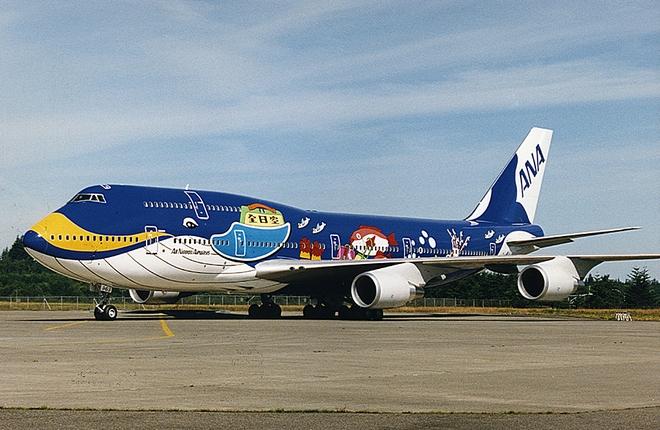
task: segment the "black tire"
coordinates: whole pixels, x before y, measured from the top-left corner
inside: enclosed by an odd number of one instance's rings
[[[303,311],[303,317],[306,318],[310,318],[310,319],[315,317],[315,307],[310,304],[308,304],[304,306]]]
[[[105,320],[105,314],[102,309],[97,306],[95,306],[94,311],[94,316],[97,321],[101,321]]]
[[[261,308],[258,304],[253,304],[249,306],[248,311],[248,316],[251,318],[259,318],[261,315]]]
[[[117,319],[118,313],[117,308],[113,305],[107,305],[104,310],[105,320],[112,321]]]
[[[350,319],[359,320],[363,320],[367,318],[366,315],[367,311],[368,310],[357,305],[353,305],[350,309]]]
[[[348,306],[344,305],[341,305],[338,310],[338,315],[339,319],[345,320],[352,319],[352,314],[351,310]]]
[[[282,312],[282,311],[281,307],[277,304],[273,303],[272,306],[271,313],[271,317],[276,319],[281,318]]]

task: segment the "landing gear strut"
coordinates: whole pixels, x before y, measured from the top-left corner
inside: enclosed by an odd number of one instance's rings
[[[96,320],[105,321],[111,321],[116,319],[118,314],[117,308],[113,305],[109,305],[110,298],[110,294],[113,288],[105,285],[101,285],[99,286],[93,286],[91,289],[98,290],[99,294],[99,299],[95,301],[94,316]]]
[[[248,309],[248,314],[250,318],[257,319],[275,319],[280,318],[282,312],[281,308],[278,304],[274,302],[272,296],[268,294],[261,294],[260,298],[261,298],[262,305],[254,304],[250,305]]]

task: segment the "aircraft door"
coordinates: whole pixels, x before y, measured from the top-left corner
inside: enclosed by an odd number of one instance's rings
[[[245,232],[239,229],[234,231],[235,241],[235,257],[244,257],[246,254],[246,247]]]
[[[203,220],[207,220],[209,217],[209,215],[204,202],[201,197],[197,192],[193,191],[184,191],[188,197],[192,205],[195,212],[197,218]]]
[[[402,238],[403,248],[403,257],[406,258],[413,258],[414,254],[414,247],[410,238]]]
[[[340,257],[339,253],[341,245],[341,241],[339,235],[335,234],[331,234],[330,236],[331,246],[331,258],[334,259],[339,259]]]
[[[495,243],[490,243],[490,255],[496,255],[497,253],[497,244]]]
[[[158,228],[155,226],[145,226],[144,230],[146,234],[145,248],[147,254],[158,254]]]

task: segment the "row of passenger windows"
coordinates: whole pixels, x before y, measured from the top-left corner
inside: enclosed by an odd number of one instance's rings
[[[422,248],[421,247],[416,249],[416,252],[419,254],[445,255],[451,253],[451,250],[442,249]],[[461,252],[460,256],[487,256],[488,254],[487,252],[466,250]]]
[[[193,238],[175,238],[174,241],[175,244],[192,244],[209,245],[209,240],[205,239]]]
[[[147,208],[158,208],[181,209],[194,209],[192,203],[188,202],[183,203],[177,202],[148,201],[147,201],[143,201],[143,206]],[[205,206],[208,211],[238,212],[240,212],[240,208],[235,206],[217,205],[212,205],[206,204]]]
[[[247,241],[245,246],[252,247],[277,248],[292,249],[298,249],[300,245],[296,242],[287,242],[283,243],[275,242]],[[186,245],[191,244],[209,245],[210,243],[208,239],[188,238],[175,238],[173,243]],[[230,240],[219,239],[215,239],[211,242],[216,246],[230,246]],[[326,249],[326,244],[320,244],[322,249]]]
[[[113,242],[136,243],[139,241],[138,236],[115,236],[93,235],[50,235],[50,239],[53,241],[71,241],[94,242]]]
[[[51,234],[49,238],[53,241],[72,241],[95,242],[112,242],[137,243],[139,240],[138,236],[133,235],[125,236],[84,235],[55,235]],[[298,249],[300,245],[296,242],[288,242],[284,243],[272,242],[247,241],[246,245],[249,247],[279,248],[290,249]],[[175,238],[174,242],[178,244],[192,244],[209,245],[210,241],[206,239],[194,238]],[[376,247],[368,248],[364,246],[358,246],[353,248],[360,252],[374,250],[384,252],[391,252],[395,253],[399,252],[399,247]],[[451,250],[424,248],[418,248],[417,251],[420,254],[445,255],[450,253]],[[489,255],[485,252],[468,250],[461,253],[462,256],[484,256]],[[213,244],[217,246],[230,246],[230,241],[222,239],[214,239]],[[326,244],[320,244],[322,250],[326,249]]]

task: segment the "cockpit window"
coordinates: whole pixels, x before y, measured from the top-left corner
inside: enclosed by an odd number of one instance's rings
[[[101,203],[106,203],[106,201],[104,195],[99,193],[78,193],[72,200],[71,198],[71,202],[88,202],[86,201]]]

